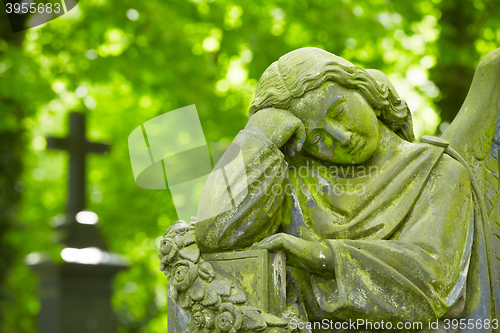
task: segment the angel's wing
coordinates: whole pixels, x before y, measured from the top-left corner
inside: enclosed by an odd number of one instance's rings
[[[480,62],[476,70],[472,84],[465,101],[456,118],[441,136],[450,142],[450,146],[464,158],[474,174],[484,201],[488,218],[484,218],[484,236],[487,249],[492,289],[492,297],[494,298],[497,318],[499,318],[500,304],[499,286],[500,274],[500,184],[499,180],[500,170],[500,48],[486,55]]]

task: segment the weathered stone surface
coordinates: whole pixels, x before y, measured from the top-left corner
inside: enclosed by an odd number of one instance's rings
[[[266,331],[311,331],[292,327],[291,321],[310,322],[326,319],[338,323],[361,319],[392,324],[421,322],[425,332],[432,331],[428,324],[436,322],[450,332],[467,331],[458,327],[445,327],[448,320],[461,319],[473,324],[489,320],[492,325],[473,328],[483,332],[497,331],[500,306],[499,284],[500,240],[498,209],[498,159],[500,136],[498,120],[500,111],[500,48],[480,61],[470,92],[458,116],[441,138],[426,137],[415,143],[410,110],[384,74],[375,70],[364,70],[337,56],[316,48],[304,48],[286,54],[268,68],[261,77],[246,127],[233,141],[246,167],[228,168],[224,179],[213,173],[208,179],[200,204],[197,222],[189,227],[203,260],[213,267],[214,282],[219,277],[227,279],[214,290],[206,286],[204,299],[194,291],[183,299],[170,275],[171,298],[176,300],[183,311],[201,304],[218,313],[213,324],[203,326],[206,332],[219,331],[243,332]],[[270,327],[281,319],[265,320],[267,308],[259,299],[270,291],[265,287],[257,287],[255,277],[260,265],[248,264],[250,252],[226,252],[246,251],[250,248],[285,254],[287,267],[286,310],[273,313],[289,323],[287,327]],[[167,270],[178,250],[171,246],[162,258],[162,268]],[[241,193],[232,193],[231,204],[227,203],[225,188],[239,188],[243,178],[248,184]],[[219,162],[218,167],[229,165],[235,157],[227,153]],[[233,296],[227,303],[228,282]],[[178,315],[171,323],[180,322],[183,315]],[[370,331],[360,326],[352,332]],[[229,258],[240,258],[230,264],[225,262]],[[245,313],[253,320],[242,320]],[[282,298],[280,290],[275,297]]]
[[[264,250],[254,250],[213,254],[203,254],[200,258],[196,243],[191,243],[194,227],[178,220],[165,234],[160,249],[161,268],[169,276],[168,287],[169,332],[209,332],[213,329],[225,332],[236,327],[244,331],[261,331],[269,327],[285,327],[289,322],[277,317],[286,311],[285,287],[286,283],[285,260],[283,253],[270,253]],[[189,257],[183,254],[187,248],[191,248]]]

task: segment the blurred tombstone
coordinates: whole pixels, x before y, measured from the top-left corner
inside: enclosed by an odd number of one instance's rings
[[[47,138],[47,148],[69,151],[70,156],[69,179],[69,196],[65,221],[56,227],[61,235],[61,242],[66,246],[61,252],[63,264],[55,264],[43,254],[33,253],[26,258],[27,262],[40,279],[39,294],[41,305],[38,321],[38,333],[57,333],[70,332],[74,333],[95,332],[109,333],[116,331],[115,317],[111,307],[110,298],[112,293],[111,282],[116,273],[128,267],[118,255],[109,251],[98,231],[98,217],[94,212],[86,211],[86,200],[85,161],[87,153],[107,153],[109,148],[107,144],[89,142],[85,135],[85,116],[81,113],[70,113],[70,132],[67,138]]]

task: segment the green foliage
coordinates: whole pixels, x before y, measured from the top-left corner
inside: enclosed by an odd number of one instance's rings
[[[4,200],[8,195],[19,196],[12,189],[22,190],[23,206],[17,222],[1,224],[2,242],[17,250],[17,257],[11,250],[0,248],[0,258],[17,258],[14,265],[0,262],[0,268],[11,267],[7,287],[12,297],[1,330],[7,332],[33,332],[38,308],[36,297],[36,280],[21,259],[32,251],[45,251],[57,258],[60,250],[50,226],[65,209],[67,158],[64,153],[45,150],[45,135],[66,135],[68,111],[87,112],[90,140],[112,142],[111,154],[107,157],[95,156],[90,158],[88,170],[89,208],[99,214],[104,237],[112,250],[126,256],[133,267],[116,278],[113,304],[119,316],[119,332],[165,331],[166,321],[166,279],[158,269],[157,249],[163,232],[177,218],[169,191],[142,190],[135,185],[128,156],[127,137],[132,130],[144,122],[162,113],[195,103],[208,141],[230,141],[244,125],[257,81],[267,66],[288,51],[305,46],[321,47],[366,68],[378,68],[388,75],[412,109],[417,136],[435,133],[440,121],[439,109],[457,111],[455,103],[435,105],[449,83],[446,79],[458,62],[465,70],[457,73],[469,82],[477,59],[500,44],[500,24],[493,0],[460,1],[452,7],[440,0],[392,1],[261,0],[242,2],[228,0],[210,1],[201,0],[137,1],[84,0],[70,13],[41,27],[28,30],[25,35],[9,33],[2,12],[0,22],[0,151],[9,151],[12,161],[2,158],[1,183],[0,203],[2,214],[8,208],[11,222],[18,199]],[[450,121],[453,117],[447,112],[443,119]],[[20,180],[21,160],[24,165],[24,172]],[[460,104],[464,96],[454,95]]]
[[[17,304],[24,309],[36,311],[37,301],[30,296],[26,297],[29,293],[34,291],[33,277],[19,264],[20,256],[16,249],[19,243],[25,242],[25,238],[19,242],[11,231],[19,231],[27,226],[17,221],[21,192],[24,187],[19,181],[22,171],[22,162],[25,149],[25,140],[22,135],[27,125],[23,120],[28,115],[33,115],[38,107],[33,103],[28,103],[36,97],[34,89],[24,89],[31,84],[36,84],[40,93],[44,94],[45,98],[50,98],[50,94],[47,90],[48,83],[38,74],[38,65],[21,52],[19,47],[22,43],[23,35],[9,32],[8,23],[1,12],[0,27],[0,324],[7,319],[5,309],[12,308],[12,304]],[[26,287],[12,286],[7,280],[13,276],[22,279],[28,283],[33,282]],[[28,320],[21,318],[16,326],[20,328],[30,328],[33,324]],[[40,103],[45,99],[39,97]],[[26,106],[22,101],[27,102]],[[21,302],[17,302],[20,298]]]

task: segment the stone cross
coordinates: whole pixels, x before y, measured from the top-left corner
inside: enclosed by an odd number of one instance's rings
[[[69,179],[69,189],[68,193],[69,197],[67,204],[67,214],[75,214],[86,209],[86,174],[85,170],[86,162],[86,154],[93,153],[105,154],[109,152],[109,144],[92,142],[87,140],[85,132],[86,128],[85,121],[85,116],[83,113],[73,112],[70,115],[70,134],[65,138],[47,137],[47,148],[52,149],[65,150],[69,152],[70,156]]]
[[[118,255],[110,251],[103,240],[96,225],[98,219],[95,213],[85,211],[86,187],[86,177],[85,166],[87,153],[107,153],[109,148],[107,144],[97,143],[88,141],[85,134],[85,114],[73,112],[70,116],[70,131],[68,136],[64,138],[48,137],[47,142],[48,148],[68,151],[70,155],[69,180],[69,196],[65,223],[58,226],[61,236],[61,241],[66,247],[61,251],[62,263],[54,263],[46,257],[36,253],[28,255],[30,268],[38,275],[40,283],[39,292],[41,307],[38,317],[38,333],[89,333],[112,333],[116,331],[116,322],[110,300],[112,292],[111,282],[116,273],[128,267]]]

